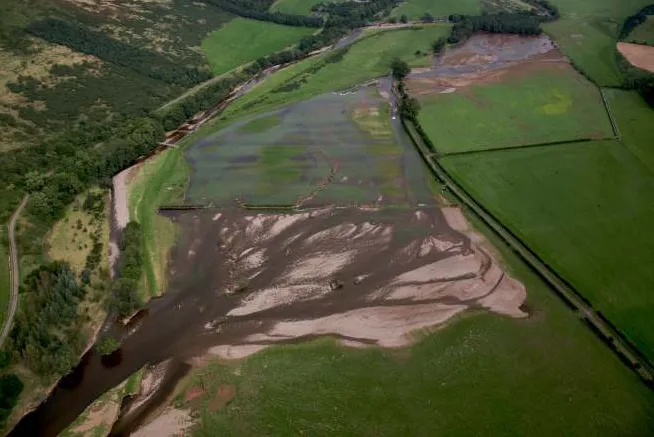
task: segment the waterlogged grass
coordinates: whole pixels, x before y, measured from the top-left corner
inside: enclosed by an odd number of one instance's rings
[[[430,52],[430,46],[438,37],[448,35],[450,25],[430,25],[414,29],[404,29],[374,33],[367,35],[350,47],[340,60],[338,53],[331,53],[303,61],[272,75],[265,81],[257,86],[249,93],[233,103],[214,126],[223,127],[226,121],[266,111],[281,105],[305,99],[331,90],[348,88],[389,73],[389,66],[392,59],[398,57],[403,59],[414,67],[431,65],[431,58],[425,54]],[[424,54],[416,55],[416,50]],[[208,128],[204,132],[216,129]]]
[[[403,14],[412,19],[418,19],[426,13],[430,13],[433,17],[446,17],[452,14],[473,15],[479,15],[482,10],[482,0],[441,0],[437,1],[429,0],[408,0],[392,11],[391,16],[400,18]]]
[[[145,282],[142,292],[142,299],[146,300],[151,297],[159,295],[166,289],[168,255],[176,239],[178,231],[173,222],[157,214],[159,206],[168,203],[179,201],[183,196],[188,179],[188,167],[183,158],[181,149],[173,148],[158,155],[141,166],[129,187],[129,198],[130,220],[135,220],[141,224],[143,233]]]
[[[542,24],[542,26],[546,33],[557,43],[559,47],[570,60],[596,83],[601,86],[619,86],[621,82],[621,76],[616,63],[615,48],[619,25],[621,21],[613,18],[599,17],[580,17],[575,15],[574,17],[563,17],[554,22]]]
[[[654,16],[647,16],[646,21],[634,29],[629,35],[627,41],[641,44],[654,45]]]
[[[612,89],[605,89],[604,92],[609,102],[613,115],[617,120],[618,127],[622,137],[622,142],[631,150],[634,155],[654,173],[654,133],[654,112],[647,104],[637,92],[631,92]]]
[[[267,117],[263,117],[255,119],[245,124],[239,128],[239,132],[244,133],[259,133],[264,132],[280,124],[282,119],[278,114],[274,114]]]
[[[532,319],[520,320],[489,314],[474,314],[455,319],[449,325],[409,348],[396,350],[344,348],[327,339],[296,345],[271,347],[241,362],[230,364],[215,362],[194,371],[182,384],[182,391],[201,386],[206,393],[191,405],[198,413],[198,422],[189,435],[196,437],[223,435],[401,436],[472,435],[512,436],[517,435],[533,436],[646,435],[654,431],[654,397],[626,367],[527,269],[505,251],[515,272],[527,285],[529,306],[537,313]],[[234,386],[236,396],[225,406],[217,410],[215,392],[228,386]],[[176,400],[184,405],[181,393]]]
[[[435,94],[421,98],[422,108],[418,119],[439,152],[444,153],[491,149],[500,147],[515,146],[588,138],[600,139],[613,137],[611,126],[597,88],[572,69],[562,64],[533,72],[527,76],[506,78],[503,82],[495,84],[476,85],[447,94]]]
[[[650,360],[654,360],[654,335],[650,323],[654,316],[654,270],[650,267],[654,261],[654,235],[651,231],[651,219],[654,213],[651,195],[654,190],[654,176],[625,146],[616,142],[594,142],[569,146],[551,146],[543,148],[521,149],[478,155],[445,157],[442,162],[468,191],[542,258],[549,265],[569,282],[630,339]]]
[[[238,17],[225,24],[218,30],[208,35],[202,43],[202,49],[214,74],[219,75],[229,71],[243,64],[253,61],[258,58],[281,50],[298,42],[302,37],[313,33],[316,29],[292,26],[285,26],[273,23],[247,19]]]

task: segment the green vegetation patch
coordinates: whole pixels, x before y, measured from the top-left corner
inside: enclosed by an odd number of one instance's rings
[[[8,308],[12,285],[11,282],[11,277],[9,263],[9,249],[0,243],[0,326],[3,324]],[[5,237],[6,233],[6,228],[2,227],[0,230],[2,236]]]
[[[613,115],[617,120],[618,127],[622,137],[622,141],[638,158],[644,164],[654,173],[654,144],[652,140],[654,137],[654,113],[641,96],[634,92],[625,91],[614,89],[605,89],[603,91],[608,100]]]
[[[452,14],[473,15],[479,15],[482,10],[482,4],[481,0],[444,0],[440,1],[426,0],[408,0],[392,11],[391,16],[400,18],[403,14],[412,19],[417,19],[428,13],[435,17],[446,17]]]
[[[271,7],[271,11],[284,13],[291,14],[306,15],[310,15],[312,6],[316,5],[323,2],[323,0],[277,0]],[[336,0],[336,2],[343,1],[345,0]]]
[[[219,75],[258,58],[283,49],[299,41],[302,37],[313,33],[316,29],[292,26],[287,26],[242,18],[237,18],[224,25],[218,30],[210,34],[202,43],[202,48],[214,74]]]
[[[647,16],[646,21],[635,28],[629,35],[627,39],[630,42],[649,45],[654,45],[654,16]]]
[[[251,92],[234,102],[225,112],[221,118],[223,127],[225,120],[231,120],[255,113],[263,112],[284,104],[306,99],[334,89],[343,89],[354,86],[389,73],[389,66],[392,59],[398,57],[408,62],[413,67],[428,66],[432,63],[430,55],[432,43],[441,36],[448,36],[451,25],[429,25],[423,27],[371,33],[368,34],[348,48],[305,60],[272,75],[264,82],[256,86]]]
[[[580,18],[582,17],[563,17],[556,21],[541,25],[546,33],[556,42],[558,46],[584,74],[601,86],[621,86],[621,76],[617,66],[614,54],[619,25],[617,20],[599,17]]]
[[[177,237],[177,229],[172,221],[155,213],[162,204],[178,202],[183,195],[188,179],[188,167],[179,148],[168,150],[143,164],[129,187],[129,199],[130,219],[140,223],[143,237],[143,248],[146,286],[142,289],[141,296],[142,301],[161,294],[166,287],[168,255]]]
[[[267,117],[261,117],[253,120],[240,127],[239,132],[244,133],[259,133],[264,132],[280,124],[282,119],[279,115],[275,114]]]
[[[419,115],[419,121],[439,152],[449,153],[572,140],[586,138],[601,139],[613,137],[610,123],[597,88],[565,64],[547,65],[525,76],[509,77],[510,71],[501,83],[480,85],[474,85],[468,88],[460,88],[452,93],[429,95],[421,98],[422,109]]]
[[[651,321],[654,316],[654,272],[650,264],[654,257],[654,234],[650,231],[654,205],[650,200],[654,187],[654,175],[622,145],[616,142],[595,142],[583,144],[512,150],[479,155],[445,157],[441,162],[469,192],[541,257],[544,261],[565,278],[649,357],[654,360],[654,336],[651,329]]]

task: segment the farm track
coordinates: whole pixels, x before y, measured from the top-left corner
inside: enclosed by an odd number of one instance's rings
[[[11,293],[8,311],[0,335],[0,348],[2,347],[12,325],[18,301],[18,294],[20,282],[19,267],[18,253],[15,240],[15,227],[16,221],[26,204],[28,199],[29,195],[26,195],[21,202],[21,203],[11,216],[9,226],[9,238],[10,250],[9,257],[11,284]]]
[[[540,276],[544,279],[564,302],[578,313],[580,317],[601,340],[624,362],[638,374],[648,387],[654,388],[654,369],[652,365],[632,343],[627,339],[600,313],[594,310],[588,301],[566,281],[561,277],[525,244],[473,198],[465,189],[460,186],[432,154],[426,146],[410,121],[402,120],[403,126],[425,162],[436,177],[449,189],[451,193],[488,226]]]

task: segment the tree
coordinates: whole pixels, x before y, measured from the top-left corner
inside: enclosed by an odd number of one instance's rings
[[[408,97],[409,96],[404,95],[399,105],[399,109],[401,116],[407,119],[414,120],[416,119],[420,110],[420,104],[417,99]]]
[[[428,12],[424,12],[426,13],[421,17],[421,21],[425,23],[431,23],[434,21],[434,17]]]
[[[405,14],[401,15],[400,20],[401,23],[408,23],[408,19],[407,15],[403,15]]]
[[[391,63],[391,69],[393,78],[398,81],[402,81],[409,73],[410,69],[407,63],[397,58],[395,58]]]
[[[448,40],[444,37],[439,37],[432,45],[432,47],[433,53],[437,55],[441,53],[445,47]]]
[[[108,335],[101,340],[96,346],[97,351],[103,356],[112,354],[114,352],[120,347],[120,342],[112,336]]]

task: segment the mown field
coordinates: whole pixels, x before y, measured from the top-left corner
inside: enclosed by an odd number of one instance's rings
[[[247,19],[238,17],[225,24],[217,30],[209,34],[202,42],[202,49],[214,74],[219,75],[258,58],[281,50],[298,42],[302,37],[314,33],[316,29],[291,26],[284,26],[278,24]]]
[[[649,261],[654,259],[654,235],[649,231],[654,205],[648,200],[654,187],[654,175],[620,143],[611,141],[581,144],[505,151],[475,156],[455,156],[443,158],[442,163],[470,193],[531,248],[549,265],[566,279],[600,311],[625,333],[650,360],[654,359],[654,337],[651,330],[651,321],[654,316],[654,294],[650,292],[654,283],[654,272]]]
[[[270,10],[273,11],[290,14],[307,15],[311,14],[311,8],[312,6],[322,2],[322,0],[278,0],[271,6]]]
[[[627,41],[630,42],[650,45],[654,45],[654,16],[648,16],[645,22],[638,26],[631,32],[627,38]]]
[[[601,100],[601,95],[595,86],[565,64],[543,64],[539,70],[521,74],[513,74],[509,71],[500,83],[481,84],[459,89],[452,93],[420,96],[421,106],[419,121],[439,152],[449,153],[580,139],[584,138],[603,139],[612,137],[611,125]]]
[[[403,3],[392,11],[391,16],[400,18],[403,14],[412,19],[418,19],[426,13],[430,13],[433,17],[446,17],[452,14],[477,15],[481,13],[482,8],[482,4],[481,0],[445,0],[441,1],[421,0],[410,0]]]
[[[227,364],[217,361],[194,370],[181,386],[176,401],[177,405],[189,406],[197,411],[198,423],[189,435],[200,437],[217,435],[364,435],[387,436],[409,435],[578,436],[648,435],[654,431],[654,397],[618,359],[523,265],[502,247],[503,255],[515,274],[527,285],[529,306],[534,313],[530,319],[518,320],[487,314],[475,314],[456,319],[439,331],[422,338],[415,346],[398,350],[344,348],[327,339],[303,344],[270,348],[246,360]],[[198,386],[206,392],[201,398],[188,402],[183,399],[184,392]],[[235,395],[230,401],[216,397],[217,392],[229,393],[232,387]]]
[[[445,36],[449,33],[450,25],[428,25],[423,27],[370,33],[365,35],[350,47],[314,58],[308,59],[276,73],[254,88],[251,92],[239,99],[229,106],[214,127],[224,126],[225,121],[266,111],[281,105],[305,99],[331,90],[348,88],[389,73],[389,66],[392,59],[398,57],[406,61],[413,67],[430,65],[431,59],[428,55],[432,43],[441,36]]]

